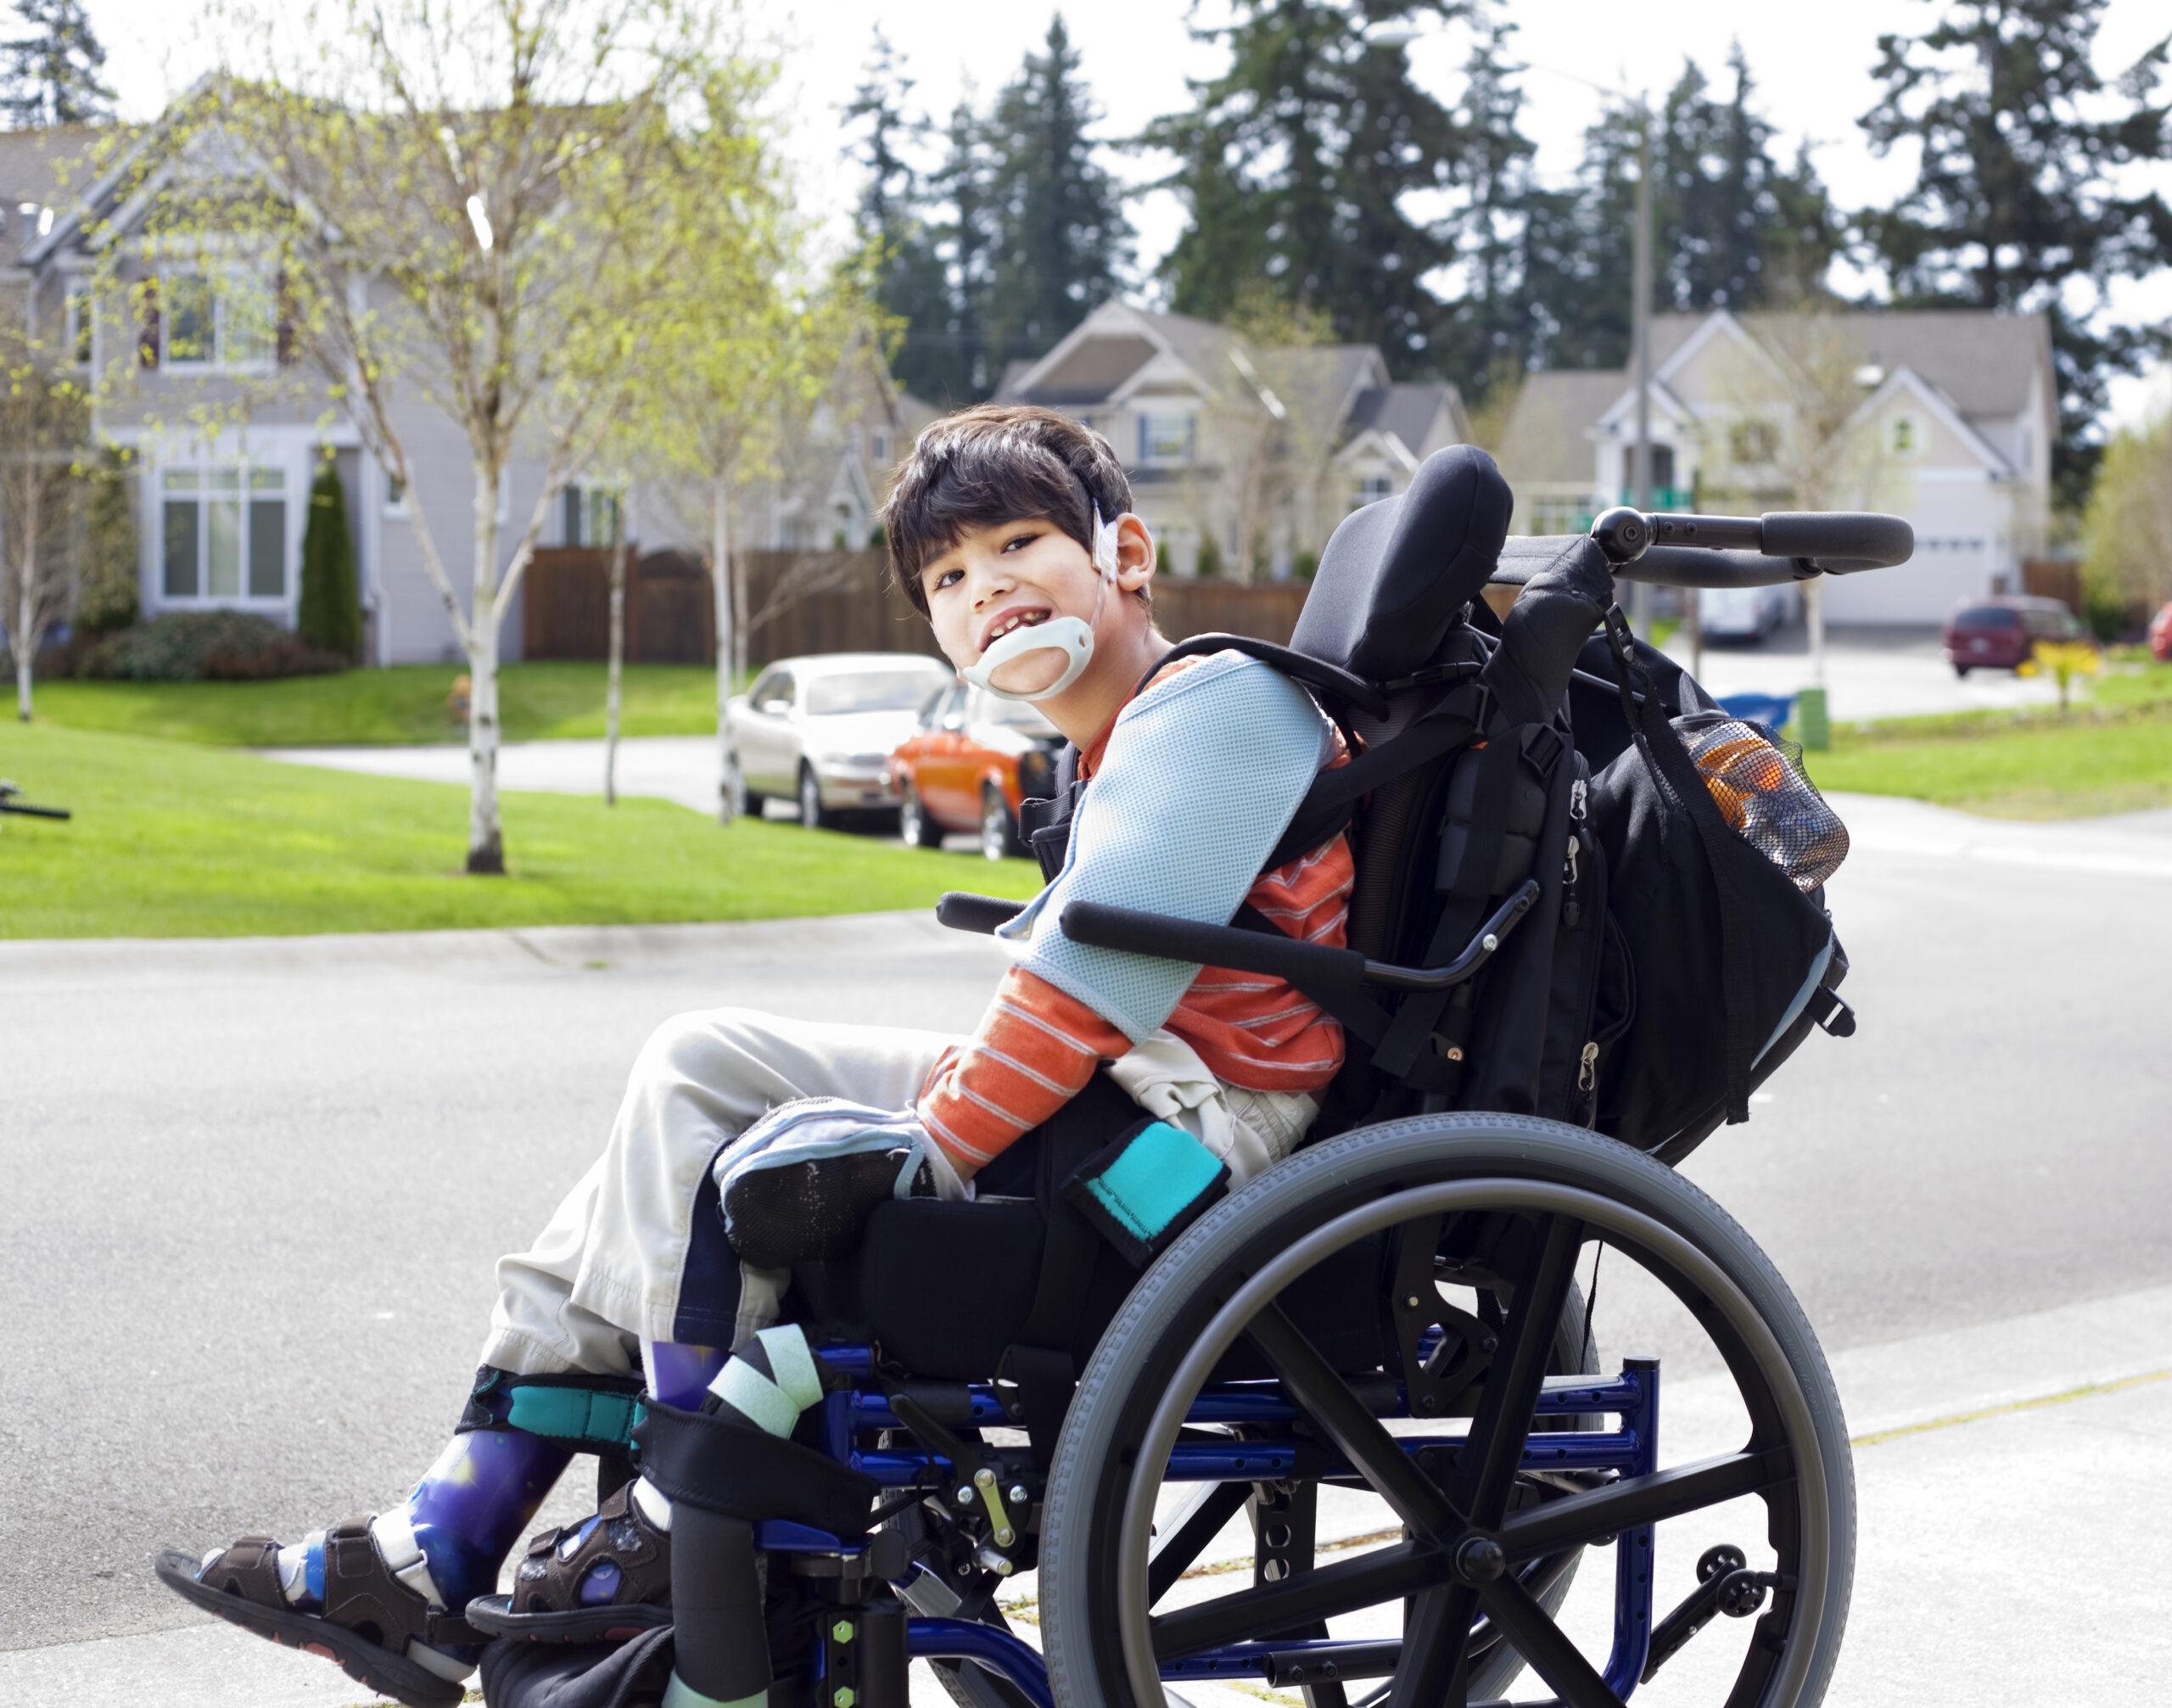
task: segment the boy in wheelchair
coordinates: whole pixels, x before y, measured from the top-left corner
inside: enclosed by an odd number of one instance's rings
[[[1153,1123],[1157,1162],[1240,1184],[1300,1144],[1345,1056],[1339,1022],[1285,979],[1100,949],[1067,938],[1055,922],[1071,902],[1110,904],[1219,925],[1247,906],[1292,939],[1335,949],[1343,944],[1353,860],[1340,826],[1304,849],[1280,847],[1318,774],[1350,757],[1338,729],[1290,676],[1235,651],[1171,661],[1150,608],[1156,552],[1115,456],[1100,436],[1050,411],[983,406],[924,431],[886,509],[893,574],[966,678],[1003,697],[1034,701],[1074,745],[1080,792],[1063,858],[1042,895],[1005,931],[1017,955],[973,1036],[786,1021],[732,1008],[669,1020],[643,1049],[605,1150],[529,1248],[501,1260],[492,1326],[458,1431],[402,1507],[281,1543],[261,1536],[160,1561],[160,1576],[193,1601],[264,1636],[327,1655],[368,1685],[422,1708],[455,1702],[487,1634],[579,1641],[669,1621],[671,1500],[645,1477],[624,1483],[585,1524],[535,1540],[508,1603],[490,1603],[503,1560],[575,1450],[618,1448],[636,1404],[700,1408],[786,1436],[824,1386],[787,1295],[793,1268],[848,1254],[873,1207],[890,1198],[1032,1193],[1036,1134],[1104,1072]],[[1161,1213],[1136,1194],[1105,1212],[1138,1235]]]

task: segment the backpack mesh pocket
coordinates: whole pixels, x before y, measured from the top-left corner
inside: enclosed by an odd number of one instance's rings
[[[1701,713],[1673,720],[1685,748],[1729,826],[1807,893],[1826,882],[1839,869],[1850,847],[1847,829],[1811,782],[1800,764],[1800,748],[1764,726]]]

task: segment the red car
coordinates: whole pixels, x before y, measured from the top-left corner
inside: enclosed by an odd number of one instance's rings
[[[2001,596],[1963,605],[1948,619],[1943,632],[1944,655],[1959,677],[1965,677],[1972,668],[2015,669],[2028,659],[2039,640],[2085,640],[2088,633],[2070,609],[2058,600],[2036,596]]]
[[[2172,602],[2168,602],[2154,616],[2148,628],[2148,643],[2152,658],[2161,663],[2172,663]]]
[[[895,749],[889,761],[889,779],[900,800],[900,833],[909,844],[935,848],[951,832],[977,833],[983,854],[992,860],[1024,852],[1016,831],[1020,802],[1027,796],[1046,798],[1052,791],[1055,758],[1065,739],[1030,703],[1009,701],[958,682],[933,696],[921,708],[917,731]]]

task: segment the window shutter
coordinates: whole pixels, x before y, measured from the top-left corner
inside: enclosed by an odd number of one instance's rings
[[[276,364],[283,367],[293,365],[297,358],[296,330],[294,321],[292,286],[288,273],[283,266],[277,272],[275,283]]]
[[[141,286],[138,350],[140,366],[145,368],[154,368],[159,366],[160,337],[160,317],[158,278],[154,276],[143,281]]]

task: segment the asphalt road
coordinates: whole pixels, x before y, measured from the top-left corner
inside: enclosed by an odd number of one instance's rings
[[[672,1011],[729,1002],[846,1020],[970,1027],[999,965],[990,944],[893,916],[804,924],[217,944],[0,944],[0,1651],[186,1626],[199,1617],[149,1581],[151,1552],[261,1530],[286,1534],[398,1499],[442,1439],[462,1401],[492,1292],[490,1257],[524,1240],[595,1151],[643,1036]],[[1813,1039],[1744,1128],[1720,1134],[1686,1167],[1766,1245],[1835,1355],[2172,1281],[2172,1069],[2162,1007],[2172,948],[2172,838],[2061,831],[1980,832],[1946,814],[1860,806],[1857,852],[1833,888],[1863,1028],[1845,1044]]]
[[[2008,670],[1975,669],[1965,679],[1956,678],[1941,655],[1939,630],[1927,627],[1844,628],[1828,630],[1825,666],[1829,715],[1845,721],[2057,703],[2057,687],[2049,679],[2021,677]],[[1798,621],[1757,643],[1707,642],[1697,678],[1716,697],[1751,692],[1792,695],[1813,681],[1806,627]],[[1691,639],[1685,628],[1669,639],[1666,652],[1687,665],[1692,661]]]

